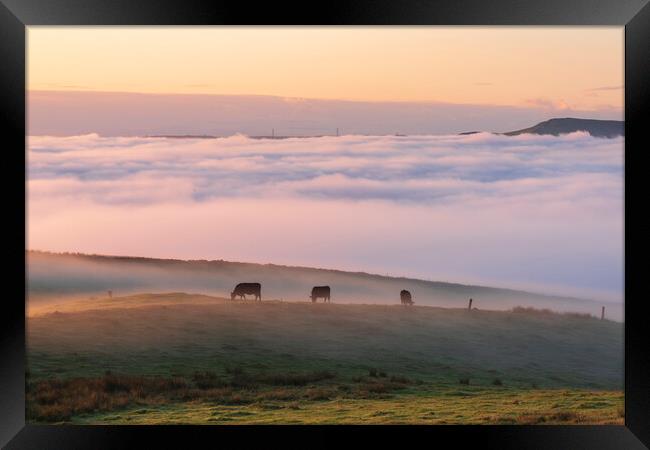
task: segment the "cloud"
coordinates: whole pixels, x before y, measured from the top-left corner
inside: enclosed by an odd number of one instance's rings
[[[490,134],[423,136],[350,136],[301,139],[259,140],[240,135],[216,139],[177,139],[99,136],[95,134],[70,137],[30,136],[28,140],[28,239],[29,248],[167,257],[212,258],[309,265],[505,285],[561,286],[565,293],[583,289],[620,299],[622,290],[623,194],[623,138],[599,139],[580,132],[559,137],[528,135],[510,137]]]
[[[389,201],[426,203],[453,202],[458,200],[523,197],[535,194],[557,192],[566,199],[567,191],[562,188],[587,180],[595,191],[604,185],[607,189],[622,177],[621,140],[595,139],[582,132],[559,138],[551,136],[526,136],[508,137],[483,133],[466,136],[368,137],[354,136],[272,140],[250,139],[241,135],[220,139],[103,138],[93,134],[75,137],[29,137],[29,184],[31,197],[52,197],[85,198],[97,203],[152,203],[176,201],[200,202],[214,198],[235,197],[323,197],[350,200],[369,198]]]
[[[553,100],[545,98],[526,99],[525,102],[529,106],[558,111],[570,111],[574,110],[565,100],[561,99],[557,100]]]
[[[585,90],[590,92],[597,91],[604,91],[621,90],[625,87],[622,86],[600,86],[602,87],[598,87],[587,89]]]

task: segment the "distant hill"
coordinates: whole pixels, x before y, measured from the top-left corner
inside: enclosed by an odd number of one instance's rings
[[[585,131],[595,137],[611,138],[619,136],[624,136],[624,121],[608,120],[580,119],[576,118],[554,118],[537,124],[529,128],[503,133],[502,134],[510,136],[525,134],[552,135],[556,136],[578,131]]]
[[[226,298],[238,282],[261,282],[263,300],[307,301],[311,288],[317,285],[331,285],[333,303],[355,303],[398,304],[400,289],[410,289],[416,305],[424,305],[457,308],[465,308],[470,297],[474,299],[474,306],[480,309],[505,310],[518,305],[564,312],[578,312],[599,316],[601,306],[606,306],[606,318],[622,322],[623,308],[621,304],[601,302],[577,298],[545,295],[508,289],[377,275],[360,272],[348,272],[337,270],[264,264],[198,260],[192,261],[75,254],[61,254],[27,251],[29,309],[63,301],[105,297],[110,289],[116,297],[141,293],[183,292],[198,293]]]

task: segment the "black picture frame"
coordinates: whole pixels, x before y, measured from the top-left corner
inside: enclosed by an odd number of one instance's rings
[[[5,205],[3,221],[6,241],[4,274],[10,282],[2,302],[0,337],[0,444],[9,448],[67,448],[196,447],[201,441],[212,447],[241,445],[255,439],[272,446],[332,447],[361,437],[363,447],[390,441],[408,445],[486,447],[504,449],[641,449],[650,446],[650,354],[644,345],[648,340],[645,300],[642,295],[645,267],[641,262],[647,240],[639,210],[643,193],[632,185],[643,182],[644,121],[650,107],[650,7],[647,0],[464,0],[422,1],[360,0],[345,2],[312,1],[299,4],[268,2],[138,0],[0,0],[0,111],[5,131],[2,180]],[[38,426],[25,424],[25,227],[26,223],[25,168],[25,63],[26,25],[196,25],[226,25],[545,25],[625,25],[625,388],[625,426],[437,426],[255,427],[203,426]]]

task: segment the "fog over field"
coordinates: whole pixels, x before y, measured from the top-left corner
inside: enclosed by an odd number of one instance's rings
[[[623,320],[623,307],[622,303],[598,302],[585,299],[541,295],[533,293],[492,287],[448,283],[405,278],[388,277],[372,274],[310,268],[217,261],[191,261],[88,255],[56,254],[36,252],[27,252],[28,294],[27,310],[30,316],[57,311],[61,312],[132,306],[129,301],[120,302],[108,297],[108,289],[116,296],[121,296],[145,293],[164,293],[184,292],[209,295],[219,298],[227,298],[237,282],[261,282],[263,301],[308,302],[312,286],[330,284],[332,291],[332,302],[340,304],[370,304],[399,305],[399,291],[409,289],[417,305],[465,309],[469,298],[473,298],[473,307],[482,310],[509,310],[518,306],[599,316],[601,306],[605,306],[607,318],[619,322]],[[215,304],[212,298],[207,304]]]
[[[239,135],[220,139],[180,139],[84,136],[61,137],[29,136],[28,167],[28,249],[184,259],[208,259],[320,267],[446,281],[525,289],[544,293],[622,301],[623,259],[623,138],[599,139],[580,132],[558,137],[525,135],[510,137],[489,134],[426,136],[354,136],[261,140]]]

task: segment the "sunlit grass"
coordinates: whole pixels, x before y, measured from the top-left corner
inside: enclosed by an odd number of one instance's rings
[[[623,424],[622,409],[623,393],[607,391],[596,392],[576,391],[569,394],[561,390],[542,390],[538,391],[473,392],[467,396],[444,395],[446,392],[399,394],[389,399],[357,399],[341,398],[319,401],[302,400],[284,401],[272,400],[243,405],[229,405],[198,401],[141,407],[133,407],[110,413],[93,414],[76,417],[74,423],[189,424],[289,424],[293,423],[312,424]],[[596,407],[584,406],[595,403],[600,406]]]

